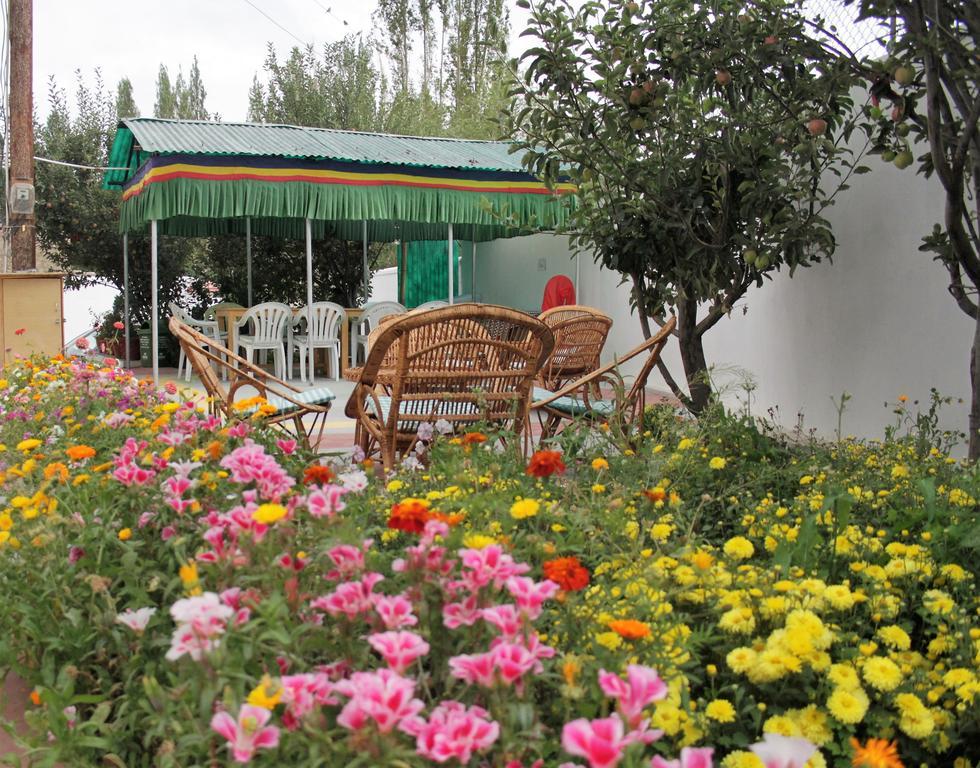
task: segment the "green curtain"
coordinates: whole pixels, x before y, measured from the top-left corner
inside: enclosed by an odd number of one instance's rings
[[[430,301],[448,299],[448,279],[447,240],[439,241],[422,241],[409,243],[407,249],[407,264],[403,261],[400,266],[399,284],[404,286],[404,303],[409,309]],[[457,267],[454,277],[454,295],[459,295],[459,243],[454,241],[454,263]]]

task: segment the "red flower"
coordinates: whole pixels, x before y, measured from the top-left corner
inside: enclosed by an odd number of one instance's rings
[[[113,327],[118,330],[122,330],[126,327],[122,321],[116,321],[113,323]]]
[[[22,335],[26,332],[26,328],[19,328],[14,331],[15,335]]]
[[[388,528],[419,534],[423,532],[425,525],[433,516],[429,511],[430,504],[427,500],[414,498],[407,498],[392,506],[387,524]]]
[[[562,452],[551,450],[539,450],[533,454],[526,469],[526,474],[541,478],[550,476],[555,473],[562,474],[566,471],[566,466],[562,459]]]
[[[590,573],[580,562],[577,557],[564,557],[543,562],[543,571],[545,578],[557,583],[562,590],[566,592],[578,591],[584,589],[590,583]]]
[[[334,473],[329,467],[319,464],[308,466],[304,471],[303,482],[306,485],[317,484],[317,485],[330,483],[334,477]]]

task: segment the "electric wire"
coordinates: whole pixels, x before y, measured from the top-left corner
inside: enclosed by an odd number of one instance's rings
[[[309,47],[311,44],[301,39],[258,6],[250,0],[243,0],[249,5],[282,31],[289,35],[298,42],[305,47]]]

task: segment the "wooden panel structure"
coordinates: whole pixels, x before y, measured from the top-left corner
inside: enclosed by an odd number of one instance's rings
[[[64,347],[63,288],[63,273],[24,272],[24,273],[0,273],[0,347],[4,366],[16,356],[29,356],[33,354],[52,356],[60,353]]]

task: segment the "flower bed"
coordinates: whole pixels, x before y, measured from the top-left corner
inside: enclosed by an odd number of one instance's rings
[[[181,766],[241,762],[274,765],[555,765],[578,760],[591,766],[706,765],[747,768],[774,750],[803,751],[808,766],[835,765],[972,765],[980,756],[976,574],[977,474],[912,436],[879,444],[787,445],[738,418],[718,412],[694,425],[657,410],[629,447],[606,433],[572,430],[529,461],[484,435],[423,436],[426,456],[386,479],[364,464],[323,464],[256,420],[225,428],[173,393],[82,362],[58,360],[10,366],[0,384],[4,508],[0,511],[1,667],[13,668],[35,688],[24,741],[67,765]]]

